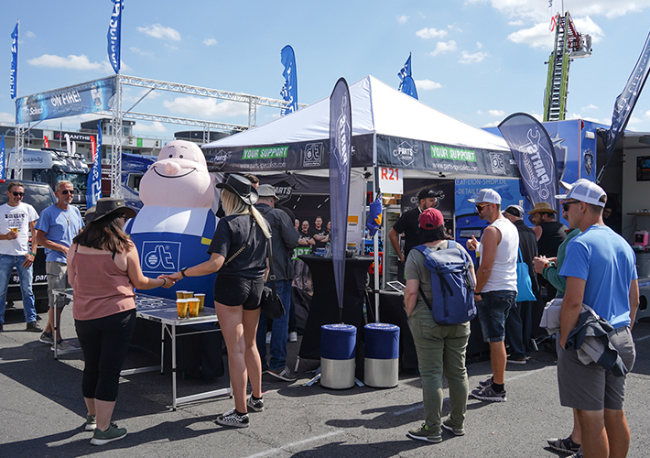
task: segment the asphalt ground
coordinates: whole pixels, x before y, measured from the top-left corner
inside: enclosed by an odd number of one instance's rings
[[[226,396],[181,405],[176,411],[171,410],[171,375],[153,372],[133,375],[121,379],[120,391],[113,419],[129,431],[124,439],[98,447],[89,444],[91,433],[83,431],[86,412],[80,389],[83,364],[81,353],[64,355],[56,362],[49,347],[37,341],[39,334],[25,332],[22,311],[9,309],[6,315],[5,331],[0,334],[0,457],[79,457],[83,456],[122,457],[364,457],[372,458],[442,456],[447,457],[556,457],[561,455],[547,448],[546,438],[569,435],[572,420],[570,409],[560,407],[557,390],[555,354],[541,349],[523,366],[508,366],[506,375],[507,403],[490,403],[469,399],[465,436],[459,438],[443,430],[443,443],[431,444],[406,438],[407,430],[423,422],[421,383],[417,374],[402,373],[397,388],[380,390],[362,386],[340,391],[324,389],[320,385],[304,386],[318,365],[318,361],[302,361],[296,383],[273,381],[267,374],[263,377],[266,407],[263,413],[250,413],[251,426],[246,429],[224,428],[213,423],[216,415],[233,408],[233,401]],[[650,457],[650,395],[650,323],[641,322],[632,330],[636,341],[637,362],[628,380],[625,408],[632,435],[629,457]],[[179,380],[179,396],[228,387],[227,375],[213,380]],[[489,360],[468,363],[471,388],[490,373]],[[156,364],[156,358],[140,350],[130,350],[125,367]],[[74,332],[70,309],[66,307],[63,318],[63,336],[73,338]],[[299,343],[289,343],[289,365],[295,364]],[[449,407],[446,401],[443,414],[447,414]]]

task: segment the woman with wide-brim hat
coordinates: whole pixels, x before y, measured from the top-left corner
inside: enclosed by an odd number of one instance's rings
[[[221,201],[226,216],[220,219],[208,251],[211,255],[209,260],[171,275],[167,278],[178,281],[187,276],[201,276],[218,272],[214,288],[215,309],[227,348],[229,371],[235,408],[217,417],[216,423],[225,426],[244,428],[249,426],[248,409],[258,412],[264,409],[261,386],[262,367],[256,344],[256,335],[260,312],[260,303],[267,267],[267,239],[270,235],[270,229],[265,219],[254,206],[258,199],[258,195],[248,178],[232,173],[226,181],[216,186],[222,190]],[[251,381],[252,396],[246,399],[247,378]]]
[[[74,239],[67,256],[68,280],[73,287],[73,316],[78,337],[84,356],[85,365],[83,373],[82,391],[88,411],[85,429],[93,432],[92,445],[101,445],[123,438],[127,432],[125,428],[119,428],[111,419],[117,396],[120,372],[135,328],[136,312],[134,288],[143,290],[161,287],[170,288],[174,280],[147,278],[141,271],[138,253],[134,245],[122,228],[124,220],[136,216],[136,210],[125,205],[124,199],[104,198],[99,200],[90,215],[86,214],[88,223]]]

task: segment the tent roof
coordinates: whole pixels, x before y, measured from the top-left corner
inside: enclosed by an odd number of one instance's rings
[[[378,134],[467,148],[476,148],[497,151],[510,151],[503,138],[466,124],[442,113],[391,87],[372,76],[367,76],[350,87],[353,135]],[[329,138],[329,97],[298,111],[247,131],[204,145],[204,149],[227,147],[273,145],[325,139]]]

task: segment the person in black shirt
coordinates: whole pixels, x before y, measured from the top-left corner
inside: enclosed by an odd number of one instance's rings
[[[312,236],[315,242],[315,243],[312,247],[312,252],[315,252],[319,248],[325,248],[328,240],[329,240],[329,232],[323,226],[323,221],[321,216],[317,216],[315,220],[315,225]]]
[[[531,222],[536,226],[533,229],[537,238],[538,255],[550,258],[556,257],[558,248],[566,237],[566,232],[568,229],[565,225],[556,220],[557,211],[551,208],[550,204],[543,202],[538,202],[533,209],[529,213]],[[556,293],[556,289],[548,282],[540,276],[538,278],[540,285],[544,287],[544,291],[540,291],[541,298],[546,302],[555,297]]]
[[[404,279],[404,263],[411,249],[416,246],[422,243],[418,234],[419,222],[419,216],[422,211],[428,208],[435,207],[437,200],[437,193],[432,189],[423,189],[418,195],[418,207],[403,213],[394,225],[389,232],[389,240],[399,259],[398,270],[398,280]],[[404,241],[404,252],[400,249],[399,235],[403,233]]]

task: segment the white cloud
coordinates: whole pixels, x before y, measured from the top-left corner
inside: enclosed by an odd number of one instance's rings
[[[36,37],[36,34],[31,31],[28,30],[26,33],[27,37],[30,38]]]
[[[599,109],[598,107],[592,104],[589,105],[581,108],[582,111],[596,110]]]
[[[0,122],[5,123],[15,123],[16,117],[15,119],[15,114],[0,112]]]
[[[496,127],[502,122],[500,121],[495,121],[486,124],[480,127],[485,128],[492,127]]]
[[[437,41],[435,50],[430,53],[431,56],[435,56],[439,54],[448,52],[452,52],[457,50],[457,45],[455,41],[451,40],[447,42],[438,42]]]
[[[526,44],[531,47],[552,50],[554,46],[554,34],[550,33],[548,28],[548,24],[544,23],[539,23],[530,28],[519,30],[508,35],[509,40],[515,43]]]
[[[523,26],[525,22],[522,20],[517,20],[513,21],[511,21],[507,24],[509,25],[514,26]]]
[[[397,20],[399,24],[404,24],[408,21],[409,17],[405,15],[401,15],[397,17]]]
[[[170,27],[165,27],[158,23],[150,26],[142,27],[137,27],[137,30],[140,32],[155,38],[162,39],[169,39],[175,41],[180,41],[181,37],[180,33],[176,30]]]
[[[151,123],[141,123],[143,124],[138,123],[135,125],[133,130],[137,132],[151,133],[152,132],[158,133],[167,132],[166,127],[161,123],[156,121]]]
[[[87,56],[83,55],[70,55],[67,57],[45,54],[39,57],[30,59],[27,61],[30,65],[51,68],[62,68],[74,70],[95,70],[112,71],[112,68],[108,62],[90,62]]]
[[[231,117],[248,114],[248,106],[243,103],[228,101],[218,103],[213,99],[188,96],[190,97],[177,97],[170,101],[164,101],[163,105],[174,113],[185,114],[197,119],[204,117],[217,116],[227,116]]]
[[[601,41],[605,34],[601,28],[588,16],[582,18],[574,18],[575,25],[579,32],[579,33],[591,35],[592,39],[592,43],[597,43]]]
[[[643,122],[643,120],[637,117],[633,116],[632,116],[629,121],[628,124],[639,124]]]
[[[207,38],[203,40],[203,44],[207,46],[216,46],[217,44],[217,40],[214,38]]]
[[[574,19],[580,16],[604,16],[610,18],[621,16],[631,13],[638,13],[650,7],[650,0],[571,0],[570,5],[565,2],[565,9],[569,9]],[[491,6],[515,21],[523,20],[536,23],[542,20],[548,25],[550,21],[548,5],[548,1],[532,0],[489,0]],[[480,3],[489,3],[485,0],[466,0],[466,2],[471,4]]]
[[[425,80],[415,80],[417,90],[432,90],[439,89],[443,86],[439,83],[435,82],[428,79],[423,79]]]
[[[461,59],[457,62],[465,64],[471,64],[478,63],[484,60],[490,54],[483,52],[478,52],[470,55],[467,51],[463,51]]]
[[[483,44],[479,42],[477,42],[476,45],[478,49],[482,49],[483,48]]]
[[[650,110],[646,112],[645,115],[646,117],[650,117]]]
[[[425,28],[416,32],[416,35],[423,39],[438,38],[442,38],[448,34],[449,33],[445,30],[438,30],[434,28]]]
[[[505,111],[501,110],[488,110],[488,114],[492,116],[502,117],[506,115]]]
[[[149,51],[145,51],[139,48],[132,46],[129,49],[133,52],[142,56],[153,57],[154,55],[153,53]]]

